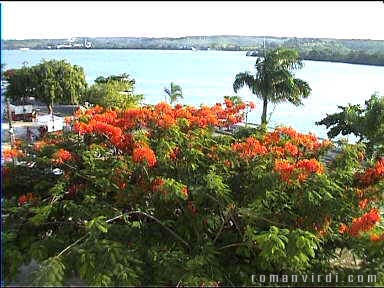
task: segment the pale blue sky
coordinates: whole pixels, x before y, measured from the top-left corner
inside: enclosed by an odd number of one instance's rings
[[[384,3],[380,1],[339,1],[278,2],[244,1],[240,2],[196,1],[159,2],[155,1],[128,1],[124,2],[116,1],[93,2],[71,1],[53,1],[49,2],[31,1],[19,2],[1,1],[2,7],[2,39],[60,38],[81,37],[87,36],[92,37],[176,37],[192,35],[236,35],[308,37],[351,39],[369,39],[384,40]]]

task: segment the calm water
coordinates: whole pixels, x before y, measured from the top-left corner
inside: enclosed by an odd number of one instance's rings
[[[146,103],[155,103],[164,99],[164,87],[169,86],[172,81],[182,86],[184,97],[183,103],[198,105],[202,103],[207,104],[212,104],[222,100],[224,95],[235,95],[232,89],[232,84],[237,73],[245,71],[254,72],[255,57],[246,57],[244,52],[204,51],[132,50],[31,50],[27,51],[11,50],[4,50],[1,62],[6,64],[6,68],[20,68],[26,61],[26,65],[35,65],[43,59],[65,59],[71,63],[83,66],[87,81],[90,85],[99,76],[107,76],[112,74],[129,73],[136,81],[136,93],[144,94]],[[322,126],[316,126],[315,122],[325,117],[327,113],[333,113],[337,111],[337,105],[345,105],[349,103],[362,103],[376,91],[384,95],[384,67],[325,62],[305,61],[304,68],[297,72],[296,76],[308,82],[312,89],[312,93],[310,97],[304,100],[304,106],[296,107],[290,104],[278,104],[274,111],[274,105],[270,103],[268,113],[273,111],[269,125],[283,124],[292,126],[302,132],[313,132],[322,137],[326,137],[326,129]],[[245,100],[253,100],[257,105],[256,109],[248,116],[251,122],[259,123],[261,114],[261,101],[254,97],[246,87],[237,93]]]

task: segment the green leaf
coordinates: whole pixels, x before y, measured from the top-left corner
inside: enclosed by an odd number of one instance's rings
[[[105,222],[106,218],[105,216],[98,216],[87,223],[87,229],[89,229],[91,231],[95,230],[95,229],[103,233],[107,233],[108,231],[108,223]]]
[[[37,271],[33,272],[31,276],[34,284],[42,287],[49,286],[62,286],[64,278],[65,270],[65,266],[58,257],[52,257],[44,261],[40,264],[40,268]]]

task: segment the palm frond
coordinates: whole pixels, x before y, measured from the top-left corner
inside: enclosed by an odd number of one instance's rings
[[[171,95],[171,91],[167,88],[164,88],[164,92],[169,96]]]
[[[253,93],[255,89],[254,88],[256,80],[254,76],[251,73],[247,72],[241,72],[236,75],[235,80],[233,84],[233,89],[236,94],[242,87],[247,86],[252,92]]]

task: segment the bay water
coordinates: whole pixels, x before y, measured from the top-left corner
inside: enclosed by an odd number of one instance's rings
[[[163,89],[173,82],[182,87],[184,98],[178,102],[185,104],[196,105],[204,104],[209,105],[222,101],[224,96],[240,95],[244,100],[255,102],[256,107],[248,116],[248,122],[259,123],[262,110],[262,102],[257,98],[245,87],[235,94],[232,87],[233,82],[237,73],[247,71],[255,73],[254,65],[256,58],[245,56],[245,52],[231,51],[144,50],[127,50],[123,49],[103,50],[90,50],[3,50],[1,62],[5,64],[5,69],[19,68],[25,65],[36,65],[43,59],[49,60],[54,59],[59,60],[66,59],[69,63],[78,65],[84,68],[87,82],[91,85],[98,76],[105,76],[127,73],[136,80],[136,94],[144,94],[145,103],[153,104],[164,100],[166,95]],[[303,133],[313,132],[320,137],[327,138],[325,126],[318,126],[314,124],[328,114],[338,112],[337,105],[358,104],[363,104],[375,91],[384,96],[384,67],[339,63],[308,61],[304,61],[304,67],[295,73],[296,77],[307,81],[312,89],[311,95],[303,101],[304,105],[299,107],[286,103],[275,105],[270,103],[268,107],[269,126],[284,125],[290,126]]]

